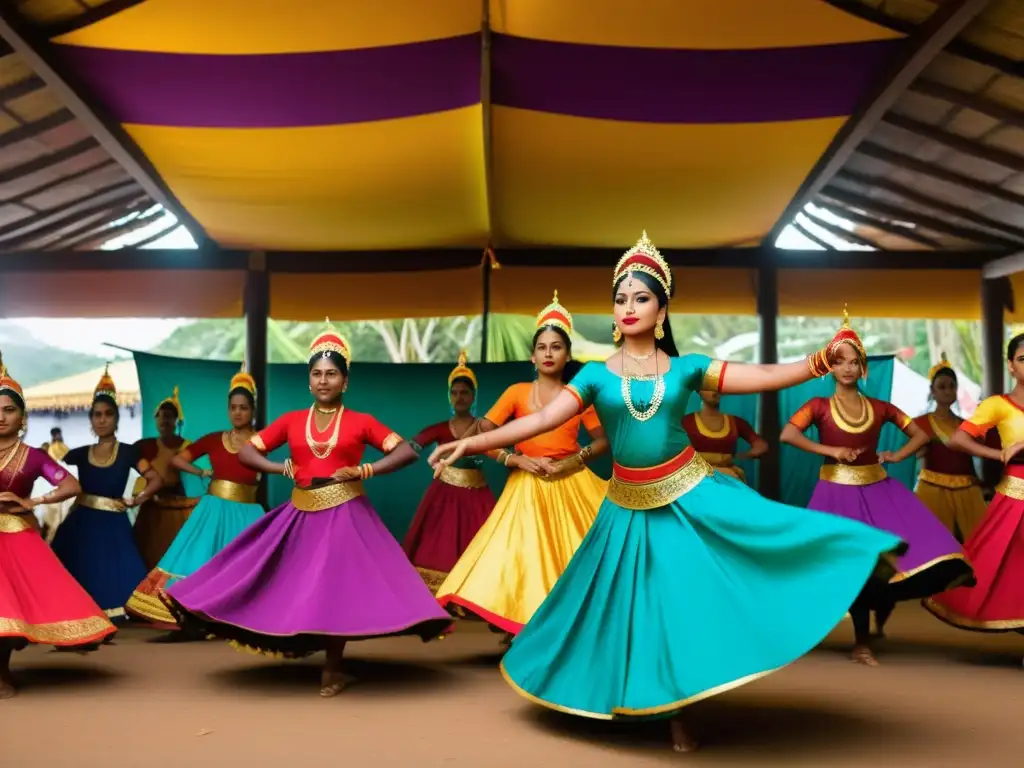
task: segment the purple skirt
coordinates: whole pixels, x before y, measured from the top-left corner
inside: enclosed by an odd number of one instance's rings
[[[441,608],[393,536],[384,525],[365,496],[360,496],[333,508],[315,512],[300,511],[289,502],[262,516],[198,571],[174,584],[163,597],[183,626],[267,653],[295,658],[325,649],[328,638],[352,640],[401,635],[417,635],[425,641],[436,639],[450,629],[453,619]]]
[[[972,586],[975,582],[972,568],[966,559],[961,545],[924,504],[909,490],[895,479],[888,478],[868,485],[848,485],[819,480],[807,508],[849,518],[897,535],[908,544],[908,549],[897,561],[897,572],[889,581],[890,598],[897,601],[918,599],[942,592],[955,586]]]

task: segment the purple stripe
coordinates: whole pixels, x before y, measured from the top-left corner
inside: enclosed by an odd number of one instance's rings
[[[769,122],[848,116],[875,81],[903,41],[891,40],[816,46],[743,50],[683,50],[631,48],[560,43],[497,35],[493,36],[492,97],[495,104],[556,114],[625,121],[687,124]]]
[[[356,50],[287,54],[243,55],[174,54],[102,49],[62,45],[54,46],[70,68],[120,122],[177,127],[270,128],[347,124],[408,117],[470,106],[480,102],[481,45],[478,33],[442,40]]]

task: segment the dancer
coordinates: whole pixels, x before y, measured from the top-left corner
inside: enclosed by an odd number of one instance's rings
[[[15,682],[10,666],[12,653],[30,643],[54,645],[79,650],[93,649],[115,629],[104,613],[59,562],[39,534],[37,521],[32,511],[39,505],[55,503],[80,493],[79,482],[44,452],[24,444],[21,439],[25,429],[26,411],[22,387],[11,378],[0,360],[0,700],[16,696]],[[28,498],[35,482],[40,477],[56,487],[39,498]]]
[[[403,548],[432,592],[436,591],[494,508],[495,499],[480,468],[480,458],[470,457],[449,468],[428,487],[403,542]],[[413,438],[412,445],[419,452],[433,443],[443,444],[464,436],[476,428],[478,421],[471,413],[476,395],[477,378],[467,364],[465,351],[459,354],[457,365],[448,376],[448,396],[453,415],[450,419],[427,427]]]
[[[800,407],[782,431],[781,442],[826,458],[808,508],[853,519],[895,534],[909,544],[909,552],[900,558],[897,571],[886,585],[872,582],[869,595],[850,610],[856,636],[851,660],[871,667],[878,664],[870,645],[870,609],[874,609],[878,636],[884,637],[884,625],[898,601],[926,597],[956,585],[973,583],[973,573],[958,542],[911,492],[898,481],[888,477],[882,463],[898,463],[916,454],[928,441],[928,436],[899,409],[887,402],[864,396],[858,389],[858,381],[867,374],[867,354],[860,339],[850,325],[848,315],[844,307],[844,320],[837,337],[832,373],[836,388],[832,398],[817,397]],[[876,452],[881,431],[886,421],[895,424],[908,436],[908,441],[898,452]],[[817,426],[820,443],[809,439],[802,434],[812,425]]]
[[[958,382],[956,373],[943,353],[941,360],[929,372],[931,397],[937,405],[932,412],[918,417],[913,422],[928,435],[929,441],[918,455],[921,464],[916,491],[918,497],[961,543],[969,537],[985,514],[986,506],[972,458],[969,454],[948,447],[952,436],[957,431],[963,420],[952,412],[951,407],[957,402]]]
[[[199,500],[185,496],[179,472],[172,462],[175,455],[191,443],[180,435],[184,420],[184,413],[179,397],[179,387],[174,387],[172,395],[159,403],[154,414],[159,437],[140,440],[135,444],[140,456],[160,475],[162,482],[160,492],[141,506],[133,528],[135,540],[147,570],[152,570],[163,556]],[[137,494],[144,488],[145,480],[140,478],[133,491]]]
[[[961,424],[950,436],[948,447],[983,459],[998,460],[1005,464],[1004,474],[984,517],[963,545],[977,573],[977,585],[971,589],[957,588],[927,599],[923,604],[936,617],[960,629],[989,632],[1024,631],[1024,542],[1019,534],[1024,517],[1024,422],[1024,333],[1017,331],[1007,346],[1008,370],[1015,383],[1010,394],[989,397],[982,401],[972,416]],[[992,428],[997,430],[1003,449],[999,450],[980,442]]]
[[[328,658],[322,674],[320,696],[330,697],[340,693],[348,681],[341,668],[346,641],[396,635],[416,635],[428,642],[450,629],[451,619],[440,607],[364,495],[362,481],[400,469],[417,460],[417,454],[409,444],[370,415],[345,409],[342,396],[349,382],[350,346],[328,323],[327,330],[313,341],[308,365],[310,390],[316,400],[308,410],[284,414],[239,450],[240,462],[260,472],[282,474],[297,482],[290,501],[264,515],[192,575],[171,586],[165,595],[179,622],[253,650],[290,659],[325,650]],[[269,461],[264,455],[287,443],[291,456],[283,464]],[[361,463],[366,444],[387,454],[374,463]]]
[[[116,435],[120,414],[116,400],[116,387],[107,370],[97,386],[89,413],[92,429],[99,441],[94,445],[72,449],[65,457],[65,464],[77,467],[82,492],[73,508],[53,538],[53,551],[67,569],[111,619],[119,621],[126,619],[124,607],[133,590],[146,575],[146,570],[132,535],[132,525],[126,511],[152,498],[162,485],[160,477],[139,454],[135,446],[118,442]],[[134,467],[146,481],[144,489],[133,498],[123,498],[130,472]]]
[[[535,703],[572,714],[600,719],[670,717],[683,707],[751,681],[791,663],[817,645],[841,619],[885,553],[902,547],[898,537],[853,521],[770,502],[734,478],[714,472],[691,448],[681,424],[692,391],[709,390],[737,394],[793,386],[828,371],[835,343],[797,363],[777,365],[727,364],[696,353],[677,358],[667,314],[674,281],[669,267],[645,234],[616,265],[613,278],[615,330],[622,348],[604,363],[587,363],[566,390],[539,411],[493,431],[439,447],[430,458],[440,468],[458,458],[527,439],[555,428],[593,404],[611,436],[615,472],[595,523],[557,584],[506,653],[501,670],[512,687]],[[691,751],[697,744],[678,716],[672,718],[673,742],[678,751]]]
[[[746,482],[744,470],[735,463],[742,460],[761,458],[768,450],[768,444],[745,419],[720,412],[721,394],[716,391],[701,391],[700,396],[702,404],[701,409],[684,417],[682,424],[692,446],[717,472],[724,473]],[[749,451],[742,454],[735,453],[740,437],[750,445]]]
[[[495,458],[512,471],[494,510],[438,590],[438,602],[462,617],[468,612],[505,632],[504,644],[526,624],[558,580],[593,523],[608,484],[586,467],[586,462],[608,450],[608,441],[592,408],[543,433],[518,441],[515,454],[501,450]],[[478,429],[485,431],[536,412],[561,395],[571,363],[572,316],[559,302],[555,291],[553,302],[538,314],[531,360],[538,369],[536,381],[511,385],[489,411]],[[594,442],[582,449],[578,439],[581,422]]]
[[[255,409],[256,387],[254,379],[244,371],[231,378],[228,396],[228,415],[232,429],[209,434],[181,450],[171,461],[176,470],[212,480],[208,489],[159,563],[134,591],[126,606],[128,613],[169,629],[179,629],[175,619],[159,596],[161,592],[177,581],[192,574],[232,541],[246,528],[261,518],[265,510],[256,503],[260,474],[240,463],[238,452],[253,435],[252,425]],[[185,632],[173,632],[162,641],[179,641],[196,639],[196,635]],[[213,470],[202,470],[192,463],[208,454]]]

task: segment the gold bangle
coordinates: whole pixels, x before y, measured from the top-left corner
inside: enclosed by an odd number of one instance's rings
[[[592,457],[593,453],[593,448],[590,444],[581,450],[578,455],[581,460],[585,462]]]
[[[503,461],[503,466],[507,467],[508,465],[509,460],[512,458],[512,454],[506,451],[506,455]]]
[[[370,479],[373,475],[373,469],[372,464],[366,463],[361,466],[361,473],[362,479]]]

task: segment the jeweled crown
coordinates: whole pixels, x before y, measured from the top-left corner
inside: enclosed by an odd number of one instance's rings
[[[325,330],[314,339],[310,347],[311,356],[313,356],[327,352],[334,352],[338,354],[345,360],[347,364],[351,364],[350,347],[346,339],[344,339],[331,323],[329,318],[325,318]]]
[[[621,257],[615,268],[613,276],[613,286],[617,284],[622,276],[630,272],[642,272],[656,279],[665,291],[666,296],[672,296],[673,280],[671,270],[668,264],[648,237],[644,229],[641,237],[634,246]]]

